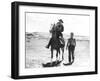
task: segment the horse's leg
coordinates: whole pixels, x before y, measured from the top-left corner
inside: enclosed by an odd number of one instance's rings
[[[58,52],[60,55],[60,50]]]
[[[58,51],[59,57],[59,61],[60,59],[60,48]]]
[[[53,55],[53,49],[51,49],[51,63],[52,65]]]
[[[59,50],[56,50],[56,62],[58,59],[58,54]]]
[[[62,60],[64,60],[64,47],[60,49],[62,49]]]

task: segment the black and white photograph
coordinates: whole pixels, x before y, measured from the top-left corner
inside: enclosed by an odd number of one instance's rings
[[[35,3],[32,5],[31,3],[21,4],[23,3],[18,3],[19,12],[18,13],[19,18],[18,16],[19,38],[19,57],[18,66],[19,76],[35,75],[33,77],[36,75],[43,75],[62,74],[66,73],[66,75],[76,73],[76,74],[79,73],[96,73],[96,59],[97,57],[95,48],[96,44],[96,29],[96,7],[78,6],[66,5],[68,6],[62,5],[57,5],[56,3],[56,6],[48,4],[48,7],[45,3],[44,6],[38,3],[37,4]]]
[[[26,12],[25,17],[26,15],[26,29],[25,36],[26,34],[25,40],[26,38],[25,45],[26,50],[25,54],[26,53],[25,59],[26,57],[25,64],[25,68],[36,68],[53,67],[59,67],[64,66],[62,67],[67,67],[66,65],[70,65],[69,67],[82,67],[86,66],[89,67],[91,63],[90,62],[90,34],[89,36],[90,29],[89,31],[90,27],[89,23],[90,21],[89,15],[81,14],[73,14],[61,13],[63,14],[57,13],[46,13],[42,12],[38,13],[30,12]]]

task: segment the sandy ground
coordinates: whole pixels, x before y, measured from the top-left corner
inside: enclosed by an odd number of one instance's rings
[[[50,61],[51,60],[51,56],[50,49],[46,49],[45,47],[48,43],[49,39],[37,38],[33,38],[27,39],[26,37],[26,61],[25,65],[26,63],[25,67],[28,68],[43,68],[42,65],[42,63],[45,63]],[[75,61],[72,66],[74,67],[78,67],[89,66],[90,62],[90,56],[89,52],[90,54],[89,49],[90,49],[89,46],[89,40],[77,40],[76,43],[77,44],[75,50]],[[62,62],[67,63],[68,63],[68,50],[65,49],[64,56],[64,61]],[[55,53],[54,51],[54,56],[53,60],[55,60]],[[65,40],[66,42],[67,44],[67,40]]]

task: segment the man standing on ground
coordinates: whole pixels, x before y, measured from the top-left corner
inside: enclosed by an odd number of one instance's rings
[[[73,63],[74,61],[75,55],[74,57],[74,52],[76,44],[76,40],[74,38],[74,33],[72,33],[71,32],[70,37],[68,40],[67,44],[66,49],[68,48],[68,53],[69,63]]]

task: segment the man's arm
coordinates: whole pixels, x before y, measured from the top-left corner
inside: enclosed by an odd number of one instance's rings
[[[69,38],[66,46],[66,51],[69,45]]]
[[[64,26],[62,24],[62,33],[64,30]]]
[[[76,40],[74,38],[75,44],[76,47]]]
[[[58,25],[61,27],[59,28],[61,33],[62,32],[64,31],[64,27],[63,24]]]

